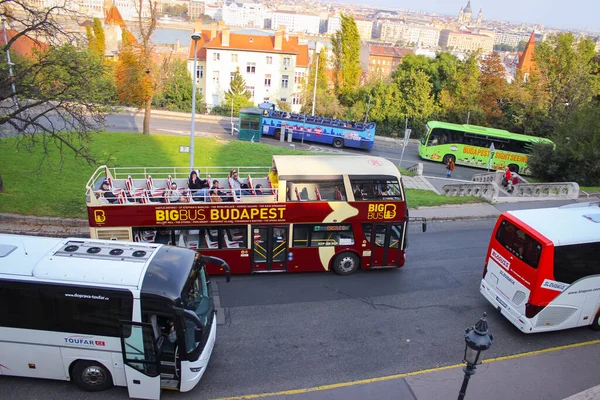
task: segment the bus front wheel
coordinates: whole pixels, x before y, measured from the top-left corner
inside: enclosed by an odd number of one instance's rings
[[[446,165],[448,164],[449,160],[451,160],[455,163],[456,160],[454,155],[448,154],[446,154],[443,158],[443,164]]]
[[[340,138],[335,138],[332,143],[333,147],[336,148],[340,148],[344,147],[344,140]]]
[[[354,254],[349,252],[345,252],[338,255],[334,260],[333,265],[333,269],[336,274],[341,275],[347,275],[351,274],[355,272],[359,269],[360,265],[360,261],[358,257]]]
[[[596,315],[591,325],[591,327],[593,330],[600,331],[600,310]]]
[[[71,376],[73,382],[82,390],[91,392],[102,391],[111,388],[113,385],[112,376],[106,367],[99,363],[86,360],[80,360],[75,363],[72,369]]]

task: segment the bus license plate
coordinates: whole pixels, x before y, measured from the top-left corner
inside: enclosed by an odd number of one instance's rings
[[[507,308],[507,304],[497,296],[496,297],[497,302],[501,304],[504,308]]]

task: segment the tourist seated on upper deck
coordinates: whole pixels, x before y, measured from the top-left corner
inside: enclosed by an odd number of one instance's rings
[[[217,196],[221,198],[221,201],[233,201],[232,197],[227,195],[222,189],[218,180],[214,180],[213,182],[213,186],[211,188],[211,201],[215,201],[213,196]]]
[[[273,166],[271,171],[268,176],[269,180],[270,181],[273,188],[278,188],[278,175],[277,168],[274,166]]]
[[[109,182],[107,181],[103,181],[99,190],[95,192],[96,198],[100,199],[101,203],[104,199],[105,202],[112,203],[117,203],[118,200],[116,195],[111,191],[110,190]]]
[[[229,177],[229,181],[231,188],[233,192],[236,197],[239,197],[241,190],[242,184],[240,180],[239,181],[239,176],[238,171],[234,169],[230,171]]]
[[[257,195],[261,195],[265,194],[263,189],[263,185],[261,184],[257,184],[255,187],[255,194]]]
[[[188,183],[188,188],[191,193],[193,201],[205,201],[205,198],[209,195],[209,191],[210,183],[205,179],[200,179],[197,174],[196,171],[192,171],[189,178]]]
[[[241,195],[252,195],[252,193],[248,184],[244,183],[242,183],[241,186]]]
[[[166,197],[167,197],[169,203],[171,203],[186,202],[186,198],[182,196],[177,186],[177,183],[173,182],[172,181],[170,189],[168,189]]]
[[[365,194],[360,186],[356,186],[354,192],[355,201],[356,200],[364,200]]]

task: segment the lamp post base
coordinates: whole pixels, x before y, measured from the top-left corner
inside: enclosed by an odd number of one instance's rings
[[[475,367],[473,366],[467,365],[467,366],[463,368],[464,373],[464,377],[461,388],[459,392],[458,400],[463,400],[465,396],[468,384],[471,376],[475,374]]]

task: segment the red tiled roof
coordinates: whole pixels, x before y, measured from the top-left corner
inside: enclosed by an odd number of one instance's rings
[[[126,25],[120,13],[115,5],[112,5],[109,10],[105,19],[105,23],[107,24],[118,25],[122,27],[125,27]]]
[[[308,67],[309,63],[309,56],[308,45],[298,45],[298,53],[296,57],[296,66],[301,67]]]
[[[519,57],[517,67],[519,69],[524,73],[529,73],[535,70],[535,63],[533,60],[535,49],[535,34],[533,30],[530,37],[530,38],[523,52],[519,53]]]
[[[298,45],[298,38],[294,37],[282,38],[282,50],[275,50],[275,36],[266,36],[242,34],[230,33],[230,41],[229,46],[222,46],[222,31],[219,31],[214,39],[210,40],[211,30],[202,30],[197,45],[197,56],[198,60],[206,60],[206,49],[224,49],[276,53],[295,54],[300,55],[304,63],[304,55],[301,55],[300,48],[304,46]],[[192,41],[188,58],[193,59],[193,51],[194,45]],[[308,65],[308,47],[305,45],[306,53],[306,65]]]
[[[413,50],[411,49],[395,46],[369,45],[369,55],[372,56],[386,57],[401,58],[409,54],[413,53]]]
[[[34,50],[40,51],[44,51],[50,47],[48,45],[32,38],[26,35],[22,35],[17,39],[13,42],[10,49],[16,53],[22,56],[30,57],[34,55]],[[9,41],[19,33],[18,31],[11,29],[7,29],[6,33],[8,41]],[[4,39],[4,35],[0,35],[0,45],[4,46],[7,44]]]

